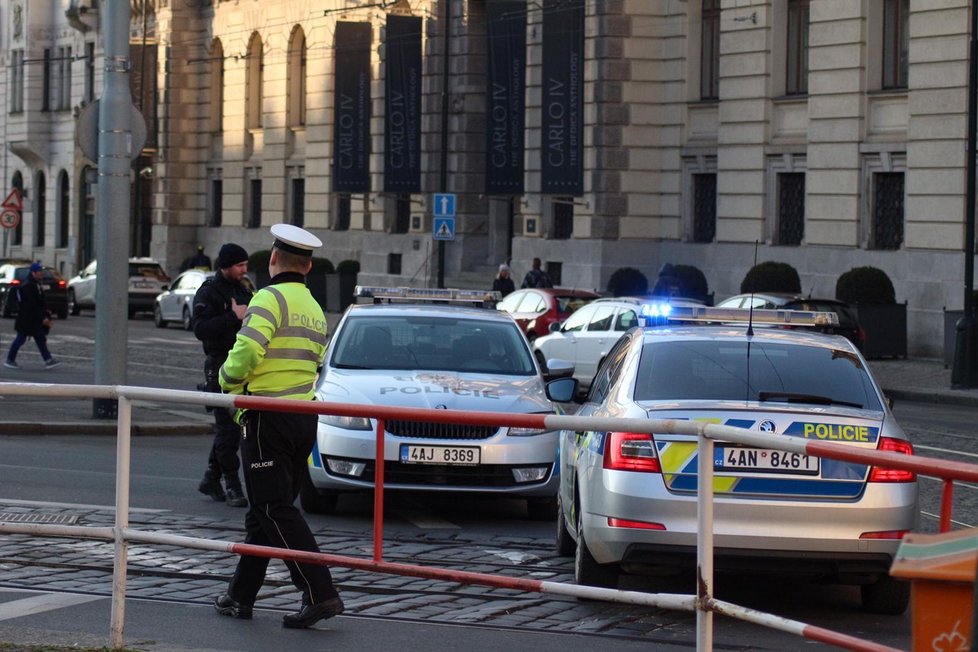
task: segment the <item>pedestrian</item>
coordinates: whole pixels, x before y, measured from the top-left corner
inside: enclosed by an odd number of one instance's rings
[[[47,346],[47,338],[52,322],[52,315],[47,308],[41,283],[44,276],[44,265],[38,261],[31,263],[26,281],[13,289],[19,309],[14,324],[16,336],[12,342],[3,366],[12,369],[21,369],[16,360],[18,351],[28,338],[33,338],[44,361],[46,370],[60,366],[60,362],[53,358]]]
[[[541,268],[542,264],[540,258],[534,257],[532,261],[532,268],[526,274],[522,283],[522,288],[549,288],[553,287],[552,281],[546,271]]]
[[[652,293],[655,296],[669,297],[682,296],[682,284],[678,276],[676,276],[674,267],[669,263],[665,263],[660,269]]]
[[[187,269],[195,268],[210,271],[212,268],[212,262],[209,256],[205,255],[205,249],[203,245],[198,245],[196,249],[196,253],[184,260],[181,266],[181,272]]]
[[[204,368],[205,382],[199,389],[220,393],[221,389],[218,379],[218,373],[234,344],[253,293],[243,281],[248,267],[248,253],[234,242],[222,245],[217,258],[217,271],[200,286],[195,295],[193,305],[193,322],[194,334],[202,343],[205,356]],[[197,487],[200,492],[234,507],[243,507],[247,505],[239,476],[240,463],[238,453],[240,438],[240,428],[226,408],[214,407],[215,433],[203,479]]]
[[[230,393],[280,398],[313,400],[315,379],[325,356],[327,329],[324,312],[306,287],[305,278],[312,266],[312,250],[323,245],[316,236],[294,225],[278,224],[270,228],[274,240],[268,265],[270,284],[254,295],[234,345],[220,371],[220,386]],[[249,509],[245,518],[246,544],[319,552],[315,537],[294,502],[308,473],[307,461],[316,440],[318,415],[250,409],[236,416],[243,427],[241,452]],[[282,617],[284,628],[307,628],[319,621],[343,613],[344,607],[326,564],[286,561],[293,582],[303,595],[300,610]],[[225,592],[214,599],[215,608],[220,614],[250,620],[255,600],[265,578],[269,558],[243,555]]]
[[[493,282],[492,290],[500,292],[503,298],[515,290],[515,285],[510,275],[510,268],[505,262],[499,266],[498,273]]]

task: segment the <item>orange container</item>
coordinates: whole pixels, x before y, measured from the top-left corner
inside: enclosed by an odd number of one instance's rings
[[[978,555],[978,533],[974,530],[961,530],[939,534],[909,534],[903,540],[891,569],[890,575],[911,580],[912,642],[914,651],[926,651],[969,652],[972,639],[974,588]]]

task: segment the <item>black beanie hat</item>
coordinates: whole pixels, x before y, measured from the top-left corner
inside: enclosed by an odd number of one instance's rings
[[[222,246],[219,252],[216,262],[217,269],[224,269],[248,260],[248,255],[244,248],[234,243],[227,243]]]

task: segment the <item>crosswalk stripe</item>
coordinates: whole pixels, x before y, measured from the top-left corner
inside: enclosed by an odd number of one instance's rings
[[[98,596],[63,593],[46,593],[36,596],[8,602],[0,603],[0,621],[13,619],[95,601],[109,599],[104,596]]]

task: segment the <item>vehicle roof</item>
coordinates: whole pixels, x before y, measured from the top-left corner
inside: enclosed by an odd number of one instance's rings
[[[668,340],[728,340],[732,342],[748,341],[746,324],[722,325],[684,325],[644,327],[644,342]],[[797,329],[786,329],[766,324],[762,325],[754,324],[753,333],[750,339],[754,342],[777,343],[834,349],[857,351],[850,341],[840,335],[832,335],[809,330]]]
[[[528,290],[532,290],[555,296],[565,296],[588,297],[598,298],[602,296],[598,293],[590,290],[571,288],[556,287],[554,288],[520,288],[515,291]]]
[[[517,324],[508,313],[491,308],[483,308],[468,306],[428,303],[401,303],[365,304],[352,305],[348,308],[347,316],[377,315],[382,316],[412,316],[431,317],[442,316],[455,318],[500,321]]]
[[[809,296],[800,293],[782,292],[756,292],[754,293],[741,293],[728,297],[719,303],[724,303],[730,300],[740,298],[752,296],[761,298],[775,303],[784,304],[799,301],[807,301],[839,305],[849,305],[844,302],[837,299],[825,297]]]

